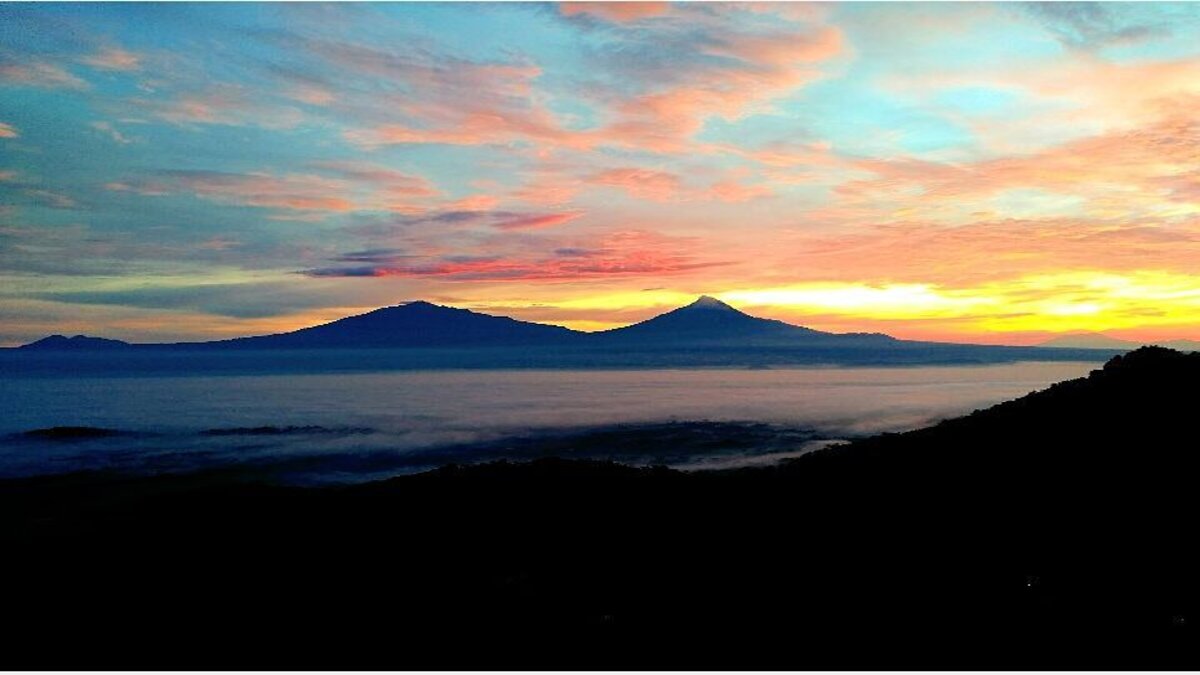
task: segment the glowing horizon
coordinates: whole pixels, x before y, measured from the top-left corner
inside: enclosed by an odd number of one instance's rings
[[[1183,3],[776,3],[633,3],[187,4],[0,4],[0,175],[0,345],[17,345],[54,333],[81,333],[141,342],[219,338],[287,331],[414,299],[591,331],[627,325],[711,294],[748,313],[833,332],[884,332],[901,338],[1028,345],[1062,334],[1096,332],[1137,341],[1200,339],[1200,18],[1200,6]]]

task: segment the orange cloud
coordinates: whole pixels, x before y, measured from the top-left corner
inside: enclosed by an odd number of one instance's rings
[[[0,138],[18,138],[20,135],[17,129],[11,125],[6,123],[0,122]]]
[[[647,2],[632,1],[628,2],[561,2],[558,6],[561,13],[565,16],[573,16],[581,14],[585,14],[601,18],[615,23],[626,23],[664,15],[669,9],[670,5],[666,2]]]

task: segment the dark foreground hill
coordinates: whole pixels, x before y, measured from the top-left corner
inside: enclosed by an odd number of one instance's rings
[[[923,430],[877,438],[817,453],[778,468],[695,474],[560,460],[458,467],[358,487],[314,490],[243,484],[222,474],[143,480],[87,477],[9,483],[0,493],[7,566],[8,666],[45,668],[449,668],[1126,669],[1195,668],[1199,665],[1200,573],[1193,540],[1197,516],[1196,382],[1200,381],[1200,357],[1147,347],[1112,361],[1091,376]]]

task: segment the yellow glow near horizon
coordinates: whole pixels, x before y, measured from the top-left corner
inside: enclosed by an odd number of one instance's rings
[[[960,316],[974,308],[994,302],[992,298],[945,293],[928,284],[888,284],[876,286],[850,283],[814,283],[783,288],[744,290],[718,294],[720,298],[732,304],[743,304],[753,306],[775,306],[802,309],[813,312],[843,314],[879,319]]]
[[[1044,336],[1057,333],[1119,331],[1131,337],[1160,339],[1200,337],[1200,275],[1145,270],[1120,273],[1092,270],[1077,270],[1034,275],[964,287],[952,287],[928,283],[808,282],[775,287],[744,288],[709,293],[748,313],[834,331],[881,330],[903,336],[913,331],[925,338],[950,339],[977,339],[990,335],[1001,341],[1008,335]],[[550,322],[590,331],[623,326],[692,302],[699,293],[665,289],[592,294],[559,300],[548,298],[538,303],[492,300],[486,305],[530,320]]]

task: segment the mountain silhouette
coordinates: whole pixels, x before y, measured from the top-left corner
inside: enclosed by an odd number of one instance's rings
[[[696,301],[630,326],[591,333],[418,301],[393,306],[286,333],[203,342],[128,345],[130,358],[99,363],[73,362],[62,367],[204,370],[253,367],[261,370],[330,368],[334,370],[463,367],[619,367],[762,366],[804,364],[881,364],[989,363],[1020,360],[1096,360],[1108,354],[1100,350],[943,343],[905,340],[878,333],[830,333],[780,321],[751,316],[711,296],[701,296]],[[30,351],[87,352],[127,345],[119,341],[96,338],[52,336],[25,347]],[[263,352],[263,360],[218,360],[214,357],[228,350]],[[195,350],[212,355],[214,359],[153,359],[153,355]],[[294,353],[305,350],[339,350],[319,359],[295,360]],[[0,370],[26,367],[12,360],[0,359]],[[372,356],[350,353],[359,349],[373,349]]]
[[[129,343],[118,340],[80,335],[69,337],[56,334],[38,340],[20,347],[19,349],[39,351],[66,351],[122,349],[130,346]]]
[[[1095,349],[1118,350],[1132,350],[1144,345],[1152,345],[1184,351],[1195,351],[1200,350],[1200,341],[1182,339],[1165,341],[1141,342],[1116,338],[1100,333],[1075,333],[1059,336],[1038,344],[1039,347],[1053,347]]]
[[[213,346],[274,349],[281,348],[476,347],[525,346],[563,344],[579,333],[564,327],[528,322],[420,301],[385,308],[288,333],[244,338],[202,344]]]

